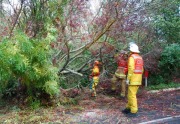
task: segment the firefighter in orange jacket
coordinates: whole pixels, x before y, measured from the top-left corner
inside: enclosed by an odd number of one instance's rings
[[[116,82],[120,82],[121,88],[121,90],[120,97],[124,98],[125,97],[126,89],[126,82],[127,66],[127,57],[128,57],[126,52],[125,51],[121,51],[121,53],[119,55],[115,56],[116,62],[117,60],[118,67],[114,75],[113,74],[113,78],[111,80],[112,83],[111,90],[114,91],[116,90]]]
[[[92,82],[91,86],[92,92],[91,96],[94,97],[96,97],[96,86],[98,85],[99,81],[100,70],[99,69],[100,62],[96,60],[94,63],[94,68],[93,66],[92,72],[90,76],[91,78],[92,76],[92,80],[91,84]]]
[[[121,111],[129,117],[133,117],[137,116],[138,108],[136,95],[139,87],[142,83],[143,66],[143,60],[141,56],[139,54],[140,52],[138,47],[135,43],[131,43],[129,48],[130,52],[130,55],[128,61],[128,73],[126,82],[128,85],[128,102],[125,109]]]

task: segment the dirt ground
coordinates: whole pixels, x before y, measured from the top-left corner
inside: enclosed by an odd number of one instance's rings
[[[147,93],[147,91],[140,89],[137,96],[138,100],[139,109],[138,116],[134,118],[129,118],[124,115],[121,111],[125,106],[127,102],[127,99],[120,99],[118,95],[120,93],[111,93],[107,91],[99,90],[96,98],[90,97],[89,91],[84,91],[78,96],[78,100],[76,104],[62,105],[58,105],[55,107],[42,107],[35,110],[22,109],[18,106],[0,105],[0,123],[40,123],[73,124],[135,124],[152,120],[166,117],[170,117],[180,115],[180,90],[172,91],[164,91],[156,93]]]

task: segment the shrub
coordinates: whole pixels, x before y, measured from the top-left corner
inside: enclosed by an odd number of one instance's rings
[[[153,74],[149,77],[149,81],[148,81],[150,85],[157,85],[162,84],[166,82],[162,76],[158,74],[159,75],[155,75]]]
[[[180,69],[180,44],[172,44],[168,46],[167,46],[162,53],[161,58],[159,64],[159,66],[161,70],[163,77],[170,77],[174,75],[174,76],[178,76]]]
[[[14,83],[19,83],[18,85],[22,85],[26,86],[29,95],[35,96],[36,92],[45,92],[52,96],[53,95],[57,94],[59,92],[58,85],[58,77],[57,72],[58,74],[58,69],[52,65],[51,58],[51,50],[49,45],[51,41],[52,40],[47,38],[45,39],[29,39],[25,34],[21,32],[17,32],[17,34],[15,34],[13,38],[9,39],[3,39],[0,43],[0,65],[1,63],[0,70],[0,92],[3,93],[9,88],[10,84],[9,84],[13,79]],[[12,84],[10,85],[13,86],[17,86],[13,84]]]
[[[180,44],[172,44],[168,46],[167,46],[162,53],[161,58],[159,62],[159,65],[158,65],[161,70],[161,76],[166,79],[168,79],[168,76],[171,80],[172,77],[177,77],[179,76],[180,68],[180,63],[179,65],[180,59]]]

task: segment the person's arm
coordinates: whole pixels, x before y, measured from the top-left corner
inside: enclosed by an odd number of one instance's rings
[[[135,66],[134,68],[135,64],[133,57],[129,57],[128,64],[128,72],[127,79],[130,80],[132,75],[133,75],[134,70]]]

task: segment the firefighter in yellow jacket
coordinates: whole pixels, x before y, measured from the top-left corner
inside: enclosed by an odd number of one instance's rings
[[[120,83],[121,87],[121,90],[120,97],[123,98],[125,97],[126,89],[126,83],[127,67],[127,59],[128,57],[126,51],[121,51],[120,54],[116,55],[115,58],[117,62],[118,67],[114,75],[113,74],[113,78],[111,80],[112,83],[111,90],[114,91],[116,90],[116,84],[117,82]]]
[[[126,82],[128,85],[128,102],[125,109],[121,111],[129,117],[136,117],[137,115],[138,109],[137,100],[136,96],[138,89],[142,82],[143,66],[143,60],[141,56],[139,54],[140,52],[138,47],[135,43],[131,43],[129,47],[130,53],[130,55],[128,59],[128,73]]]
[[[92,70],[92,72],[90,76],[91,78],[92,76],[92,80],[91,85],[92,92],[91,96],[94,97],[96,97],[96,86],[98,85],[99,81],[100,70],[99,69],[100,62],[96,60],[95,62],[94,60],[94,66]]]

